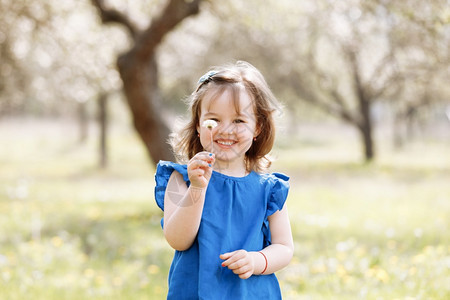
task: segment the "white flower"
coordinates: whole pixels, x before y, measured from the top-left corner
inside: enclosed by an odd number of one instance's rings
[[[216,127],[218,126],[217,122],[213,120],[207,120],[202,123],[202,127],[203,127],[207,128],[211,130]]]

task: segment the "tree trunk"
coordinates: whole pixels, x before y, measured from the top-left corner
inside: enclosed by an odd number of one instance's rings
[[[106,168],[108,163],[107,142],[107,137],[109,121],[107,109],[107,96],[105,93],[101,93],[98,98],[98,117],[100,137],[99,140],[100,141],[99,146],[99,162],[100,168]]]
[[[167,143],[170,131],[164,120],[158,107],[162,100],[158,82],[158,72],[156,58],[156,49],[166,34],[172,30],[184,19],[199,12],[199,5],[202,0],[168,0],[166,7],[159,16],[151,20],[149,27],[141,32],[128,17],[119,11],[106,7],[103,0],[92,0],[93,5],[97,7],[103,23],[115,22],[121,24],[127,28],[134,41],[134,46],[126,53],[118,57],[117,64],[124,88],[124,92],[133,118],[134,126],[143,142],[151,159],[154,163],[160,160],[175,160],[175,156],[170,150]]]
[[[393,145],[394,149],[402,149],[405,141],[405,125],[400,112],[396,111],[394,114],[394,118],[392,127],[393,137]]]
[[[360,113],[362,118],[359,127],[358,125],[360,131],[364,149],[365,161],[368,162],[372,161],[374,157],[373,133],[372,119],[370,113],[370,102],[364,99],[359,99],[360,103]]]
[[[134,126],[147,149],[150,157],[156,162],[160,160],[174,160],[174,156],[172,152],[168,150],[167,140],[170,134],[170,130],[165,123],[156,105],[161,99],[159,92],[157,75],[158,77],[156,62],[153,57],[150,64],[142,64],[137,57],[128,53],[119,57],[118,62],[118,68],[124,84],[124,90],[128,104],[132,113]]]
[[[88,134],[88,124],[89,120],[88,119],[86,106],[86,102],[82,102],[78,103],[78,123],[79,131],[78,142],[79,144],[83,144],[87,140]]]
[[[355,88],[355,94],[359,107],[359,116],[358,120],[357,125],[360,131],[362,140],[364,156],[366,162],[369,162],[373,160],[374,156],[373,125],[371,116],[370,111],[372,102],[372,98],[365,88],[362,80],[361,73],[357,56],[354,50],[350,48],[347,48],[347,56],[349,59],[353,80],[354,90]]]

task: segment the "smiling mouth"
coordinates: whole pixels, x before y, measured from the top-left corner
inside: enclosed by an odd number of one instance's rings
[[[231,146],[237,143],[237,141],[231,140],[216,140],[216,144],[217,143],[220,145],[227,146]]]

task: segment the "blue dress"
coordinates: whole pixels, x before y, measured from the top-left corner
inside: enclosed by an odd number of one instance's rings
[[[232,177],[213,171],[206,193],[205,201],[197,237],[191,247],[184,251],[176,251],[172,263],[169,273],[169,289],[167,299],[204,299],[211,300],[222,299],[226,300],[233,299],[281,299],[281,293],[277,278],[274,274],[266,275],[253,275],[247,279],[241,279],[226,267],[221,266],[222,261],[218,255],[241,249],[249,251],[258,251],[271,244],[268,217],[282,208],[286,200],[289,188],[288,177],[280,173],[260,174],[253,172],[244,177]],[[157,167],[156,176],[155,198],[158,206],[164,211],[164,197],[169,178],[174,170],[178,171],[183,177],[189,187],[190,183],[187,172],[187,166],[165,161],[160,161]]]

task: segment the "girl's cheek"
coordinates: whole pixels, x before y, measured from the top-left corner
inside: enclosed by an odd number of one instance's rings
[[[255,129],[250,126],[246,124],[244,124],[238,127],[240,128],[237,129],[237,133],[240,135],[251,134],[253,134],[254,130]]]

